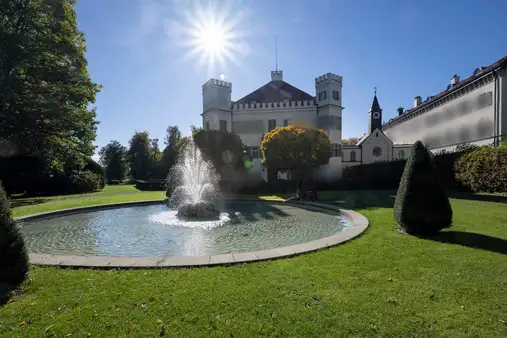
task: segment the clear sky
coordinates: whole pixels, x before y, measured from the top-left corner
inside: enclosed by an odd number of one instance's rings
[[[161,148],[167,125],[178,125],[184,135],[190,133],[190,124],[201,126],[202,98],[202,84],[211,77],[223,77],[233,84],[232,100],[238,99],[270,81],[270,71],[275,69],[275,36],[278,35],[278,66],[283,71],[285,81],[315,96],[314,78],[330,71],[343,76],[343,137],[359,136],[366,132],[368,111],[372,101],[375,85],[385,121],[395,116],[398,105],[409,109],[415,96],[419,95],[424,98],[444,90],[454,72],[464,78],[469,76],[477,66],[485,66],[507,55],[507,28],[505,17],[507,1],[503,0],[369,0],[233,0],[204,1],[182,0],[80,0],[77,5],[78,23],[86,35],[88,47],[87,58],[92,79],[105,87],[97,98],[99,126],[96,145],[103,146],[111,140],[117,140],[126,145],[135,131],[148,131],[152,138],[159,138]],[[213,68],[202,50],[192,54],[193,48],[208,44],[205,40],[195,44],[193,35],[201,24],[210,26],[222,17],[220,27],[228,27],[228,56],[223,55],[223,63],[215,62]],[[213,11],[214,15],[202,14],[199,9]]]

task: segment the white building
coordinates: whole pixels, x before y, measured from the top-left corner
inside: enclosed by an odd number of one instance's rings
[[[382,113],[376,95],[369,113],[370,119],[368,133],[362,138],[357,146],[341,148],[342,132],[342,77],[332,73],[328,73],[315,79],[315,97],[283,81],[283,71],[271,71],[271,81],[251,93],[236,101],[231,101],[232,83],[210,78],[203,86],[203,128],[207,130],[216,129],[237,133],[244,144],[250,148],[254,164],[251,174],[253,179],[267,179],[267,170],[261,163],[260,144],[265,133],[277,127],[300,123],[321,128],[330,136],[332,147],[332,156],[328,165],[324,166],[318,173],[319,179],[336,179],[340,177],[344,166],[379,161],[388,161],[401,156],[407,156],[411,145],[394,145],[381,130]]]
[[[471,76],[463,80],[455,74],[451,79],[450,83],[445,90],[422,101],[421,96],[415,96],[412,109],[403,112],[403,108],[398,109],[398,116],[382,126],[382,131],[395,143],[413,143],[417,140],[422,140],[432,151],[447,150],[454,150],[457,145],[465,143],[480,145],[498,145],[501,140],[507,138],[507,56],[486,67],[477,67]]]

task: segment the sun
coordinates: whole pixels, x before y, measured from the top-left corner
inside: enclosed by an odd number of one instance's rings
[[[221,56],[230,41],[228,41],[228,38],[222,27],[217,26],[217,25],[212,23],[206,26],[204,26],[197,32],[198,34],[196,45],[204,52],[208,54],[212,54],[216,57]]]
[[[223,77],[231,63],[236,65],[240,65],[240,59],[248,54],[248,47],[243,38],[249,35],[247,31],[243,31],[239,28],[247,19],[244,11],[225,6],[222,8],[205,7],[197,5],[189,9],[187,8],[183,13],[182,19],[171,25],[171,29],[174,29],[172,36],[178,38],[181,45],[185,47],[187,51],[183,56],[184,61],[191,59],[197,67],[207,67],[208,73],[208,77]]]

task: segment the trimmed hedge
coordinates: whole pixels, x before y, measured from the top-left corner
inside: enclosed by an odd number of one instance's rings
[[[502,193],[507,193],[507,146],[497,147],[484,146],[470,151],[463,155],[455,164],[455,170],[457,178],[460,182],[475,192]]]
[[[87,160],[85,165],[82,169],[65,172],[53,172],[48,169],[46,160],[37,157],[22,155],[8,157],[0,157],[0,178],[5,184],[4,188],[8,195],[18,193],[25,193],[29,196],[59,194],[85,193],[100,190],[104,187],[104,170],[100,165],[91,159]]]
[[[407,161],[399,186],[393,210],[395,220],[402,226],[407,233],[421,235],[430,235],[439,231],[452,225],[452,209],[448,198],[439,178],[432,155],[422,142],[418,141],[414,145],[411,153]]]
[[[12,218],[7,198],[0,181],[0,303],[4,303],[8,298],[10,292],[18,287],[27,279],[29,262],[23,238],[15,222]]]
[[[404,159],[387,162],[377,162],[369,164],[365,164],[349,167],[344,170],[343,176],[342,180],[328,184],[324,184],[323,188],[332,186],[332,190],[378,189],[397,189],[406,164],[406,159]],[[449,153],[442,153],[438,154],[433,157],[434,164],[441,182],[445,189],[449,190],[464,191],[469,190],[466,186],[456,178],[454,170],[455,164],[460,157],[469,152],[471,148],[468,148],[461,151]]]
[[[164,179],[150,179],[152,180],[145,181],[141,180],[137,180],[135,183],[135,187],[139,190],[144,191],[162,191],[166,190],[166,180]]]

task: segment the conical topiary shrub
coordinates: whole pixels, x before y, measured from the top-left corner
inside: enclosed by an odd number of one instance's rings
[[[407,233],[417,235],[429,235],[434,234],[444,228],[449,228],[452,224],[452,209],[446,193],[439,180],[438,174],[434,166],[433,157],[421,141],[417,141],[414,145],[411,153],[406,163],[405,168],[399,186],[394,207],[394,218],[403,228]]]
[[[29,263],[23,238],[11,215],[7,198],[0,181],[0,302],[4,301],[8,298],[9,292],[20,286],[26,278],[28,273]]]

